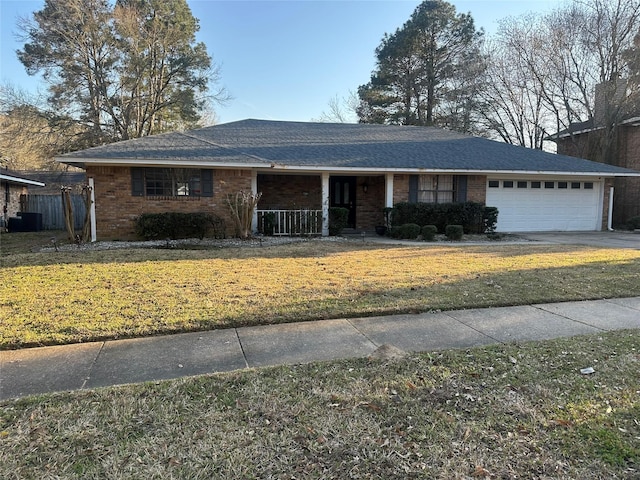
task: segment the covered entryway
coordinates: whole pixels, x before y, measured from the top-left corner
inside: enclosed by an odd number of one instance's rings
[[[357,177],[353,176],[331,176],[329,184],[330,207],[339,207],[349,209],[348,221],[347,228],[355,228],[356,224],[356,183]]]
[[[548,179],[536,180],[502,179],[489,177],[487,185],[486,205],[497,207],[499,211],[497,229],[500,232],[563,231],[588,231],[601,230],[603,181],[565,180]]]

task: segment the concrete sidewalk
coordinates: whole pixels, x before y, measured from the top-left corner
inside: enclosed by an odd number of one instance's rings
[[[522,341],[540,340],[630,328],[640,329],[640,297],[621,299],[543,304],[537,305],[351,319],[332,320],[220,330],[134,339],[37,348],[0,352],[0,400],[57,391],[83,389],[274,365],[369,356],[380,345],[389,344],[406,351],[428,351]]]

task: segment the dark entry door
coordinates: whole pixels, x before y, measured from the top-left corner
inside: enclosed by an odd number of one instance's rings
[[[340,176],[330,177],[330,207],[341,207],[349,210],[348,223],[348,228],[355,228],[356,222],[356,177]]]

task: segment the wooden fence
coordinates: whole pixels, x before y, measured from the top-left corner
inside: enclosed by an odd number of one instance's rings
[[[26,208],[24,211],[35,213],[41,213],[43,218],[43,230],[66,230],[65,224],[62,199],[61,195],[34,195],[30,194],[25,196]],[[86,209],[82,196],[78,194],[72,194],[71,197],[73,207],[74,221],[74,230],[81,230],[83,226]]]

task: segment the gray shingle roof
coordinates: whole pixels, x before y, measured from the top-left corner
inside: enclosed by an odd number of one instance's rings
[[[170,163],[188,165],[241,166],[327,169],[353,169],[389,171],[398,170],[447,170],[487,172],[496,171],[533,172],[577,172],[581,173],[621,175],[638,173],[628,169],[506,144],[486,139],[468,136],[434,127],[312,123],[252,120],[244,120],[181,133],[170,133],[130,140],[70,153],[57,157],[59,161],[73,164],[135,162],[141,164]]]

